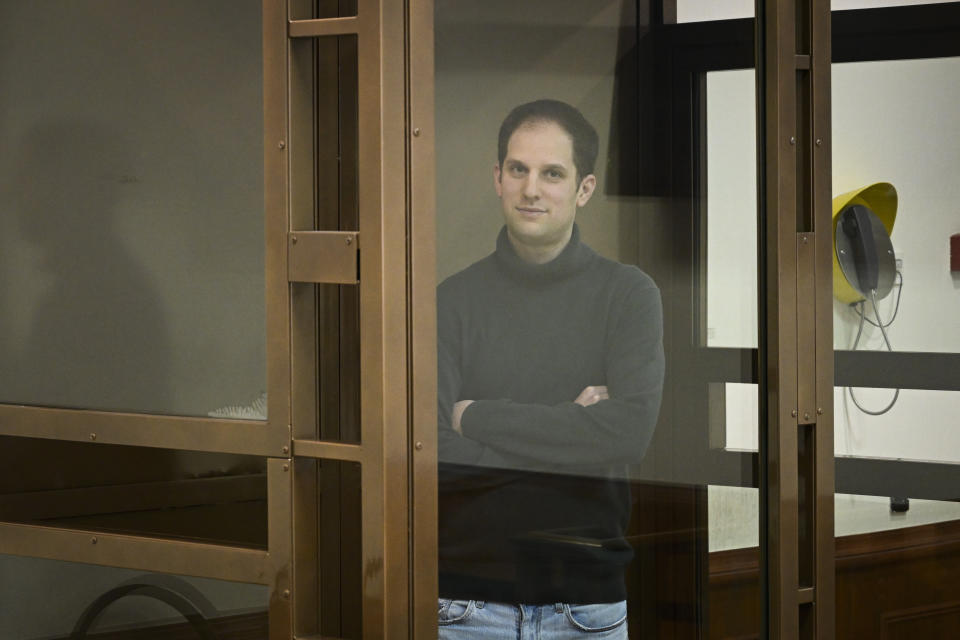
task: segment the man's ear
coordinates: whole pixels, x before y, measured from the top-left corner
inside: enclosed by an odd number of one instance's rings
[[[498,197],[502,197],[502,191],[501,170],[499,164],[494,164],[494,185],[496,193]]]
[[[583,207],[588,202],[595,190],[596,186],[596,175],[590,174],[581,181],[577,194],[577,207]]]

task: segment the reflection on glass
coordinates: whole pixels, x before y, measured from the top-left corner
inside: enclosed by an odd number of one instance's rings
[[[268,590],[266,586],[232,583],[208,579],[175,576],[57,561],[0,555],[0,599],[4,604],[0,622],[0,637],[23,640],[69,638],[72,632],[87,629],[93,638],[104,632],[126,632],[150,629],[154,637],[199,637],[200,630],[208,630],[217,635],[204,637],[238,637],[267,640],[268,634]],[[194,619],[189,622],[184,613],[189,613]]]
[[[142,536],[180,539],[253,548],[267,548],[267,484],[264,459],[257,457],[6,437],[0,439],[0,468],[19,470],[16,474],[8,474],[0,491],[0,521]]]
[[[0,129],[5,143],[0,147],[0,401],[7,403],[204,416],[219,409],[218,415],[262,419],[265,415],[262,117],[261,3],[254,0],[152,2],[148,20],[142,6],[116,0],[73,2],[59,0],[43,3],[0,3]]]

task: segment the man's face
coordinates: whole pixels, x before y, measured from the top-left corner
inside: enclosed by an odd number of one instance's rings
[[[516,244],[533,249],[541,249],[565,245],[570,236],[577,208],[586,204],[595,189],[596,179],[592,174],[578,180],[573,158],[573,142],[569,134],[554,122],[537,122],[523,125],[511,135],[502,167],[496,166],[494,172],[496,191],[501,200],[503,213],[510,238]]]

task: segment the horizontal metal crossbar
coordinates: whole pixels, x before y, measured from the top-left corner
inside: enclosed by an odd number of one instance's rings
[[[141,570],[256,584],[271,584],[270,555],[265,551],[185,541],[149,538],[56,528],[35,525],[0,523],[0,553]]]
[[[325,441],[306,440],[296,439],[294,443],[294,456],[356,462],[364,462],[367,456],[367,450],[360,445]]]
[[[357,17],[340,17],[335,18],[300,20],[289,20],[288,25],[288,35],[292,38],[323,37],[358,34],[361,24]]]

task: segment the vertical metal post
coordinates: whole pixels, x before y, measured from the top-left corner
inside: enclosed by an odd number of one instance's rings
[[[360,495],[359,567],[341,566],[342,571],[360,571],[353,577],[360,584],[362,619],[363,638],[406,638],[410,636],[411,474],[409,377],[408,210],[408,172],[407,19],[405,3],[358,0],[355,16],[313,19],[288,19],[287,30],[290,40],[356,35],[357,131],[356,162],[359,258],[359,359],[340,357],[341,380],[346,369],[359,366],[362,381],[359,391],[359,443],[333,441],[330,429],[316,428],[315,420],[324,420],[324,411],[317,412],[317,366],[329,373],[330,364],[313,334],[317,326],[317,305],[309,300],[309,289],[292,280],[294,311],[291,316],[293,391],[293,447],[294,585],[294,616],[298,633],[312,637],[325,628],[324,610],[316,611],[323,599],[323,584],[317,585],[318,558],[326,557],[323,543],[337,542],[316,532],[323,523],[323,508],[318,513],[315,501],[336,499],[315,486],[327,460],[359,463]],[[316,104],[304,95],[289,95],[288,109],[294,138],[290,151],[297,164],[291,172],[291,218],[298,229],[310,229],[310,204],[330,193],[309,193],[320,188],[320,177],[304,169],[314,166],[303,153],[315,141],[308,137]],[[288,68],[293,92],[312,87],[311,69],[297,67],[295,59]],[[298,14],[311,14],[302,2],[295,4]],[[309,282],[334,282],[321,273]],[[339,537],[340,548],[351,540]],[[339,607],[352,607],[341,598]],[[336,139],[330,131],[323,138]],[[336,233],[320,230],[316,234]]]
[[[769,592],[768,635],[775,639],[833,638],[833,525],[832,346],[831,261],[832,231],[830,208],[829,106],[830,26],[829,0],[765,0],[757,6],[762,95],[758,92],[764,180],[761,208],[765,213],[767,306],[765,310],[767,331],[766,354],[768,387],[766,449],[766,521],[767,581]]]
[[[835,637],[835,568],[834,511],[835,474],[834,453],[834,373],[832,267],[833,243],[832,200],[831,71],[832,59],[831,0],[811,0],[811,60],[810,69],[812,100],[812,215],[816,246],[815,264],[816,354],[815,462],[814,487],[811,497],[815,531],[814,582],[816,592],[814,596],[815,632],[818,640],[829,640]]]
[[[411,558],[412,638],[437,638],[438,554],[437,395],[436,254],[436,213],[434,87],[434,0],[410,0],[410,18],[408,82],[410,87],[410,176],[411,186],[409,224],[410,250],[409,266],[411,354],[410,358],[412,391],[411,400],[413,454],[411,458],[412,554]]]

